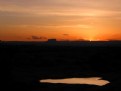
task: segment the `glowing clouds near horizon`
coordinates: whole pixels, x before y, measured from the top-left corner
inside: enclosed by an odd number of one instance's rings
[[[44,79],[39,81],[42,83],[46,83],[59,84],[57,83],[64,84],[83,84],[92,85],[103,86],[110,83],[109,81],[105,80],[101,79],[103,78],[97,77],[91,77],[89,78],[72,78],[58,79]]]

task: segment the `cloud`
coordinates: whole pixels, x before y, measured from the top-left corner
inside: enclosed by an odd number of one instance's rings
[[[62,34],[65,36],[69,36],[69,34]]]
[[[41,25],[50,25],[48,24],[55,25],[59,24],[64,25],[71,25],[71,26],[76,24],[86,25],[83,23],[90,21],[89,18],[93,19],[97,18],[102,20],[106,20],[107,22],[107,18],[113,19],[118,18],[117,20],[121,18],[121,5],[120,7],[121,1],[117,0],[113,1],[115,0],[33,0],[0,0],[0,20],[1,25],[4,21],[5,23],[3,24],[10,24],[8,25],[14,24],[12,25],[21,24],[27,24],[32,25],[36,24]],[[108,4],[110,1],[110,5]],[[88,21],[85,20],[87,19]]]
[[[41,37],[35,36],[31,36],[32,39],[37,40],[44,39],[48,39],[45,37],[39,36]]]

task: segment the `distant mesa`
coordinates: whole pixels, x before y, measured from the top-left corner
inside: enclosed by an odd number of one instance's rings
[[[47,43],[48,42],[52,42],[50,43],[57,42],[57,40],[55,39],[48,39]]]
[[[80,39],[77,41],[88,41],[90,40]]]

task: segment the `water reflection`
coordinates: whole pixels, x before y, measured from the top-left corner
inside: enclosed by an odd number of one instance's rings
[[[88,78],[72,78],[58,79],[44,79],[39,81],[42,83],[56,83],[69,84],[83,84],[92,85],[103,86],[110,83],[109,81],[105,80],[104,80],[100,77],[92,77]]]

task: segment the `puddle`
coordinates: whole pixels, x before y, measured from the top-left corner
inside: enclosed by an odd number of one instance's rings
[[[65,84],[83,84],[92,85],[103,86],[110,83],[109,81],[105,80],[104,80],[100,77],[92,77],[88,78],[72,78],[58,79],[44,79],[39,81],[42,83],[50,83],[54,84],[58,83]]]

